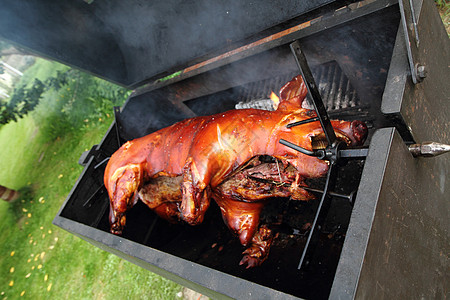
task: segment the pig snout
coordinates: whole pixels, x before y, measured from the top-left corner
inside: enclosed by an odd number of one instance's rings
[[[365,123],[357,120],[356,120],[351,123],[351,128],[353,137],[356,143],[356,145],[362,145],[365,141],[367,137],[368,133],[368,131],[367,127]]]

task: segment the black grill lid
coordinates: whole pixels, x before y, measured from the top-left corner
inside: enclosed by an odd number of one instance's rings
[[[16,43],[42,55],[85,70],[104,78],[125,86],[135,87],[146,81],[183,68],[211,56],[220,54],[236,46],[237,42],[255,38],[261,33],[296,18],[301,18],[305,13],[339,6],[352,1],[314,0],[305,1],[291,0],[237,1],[229,0],[171,0],[147,1],[141,0],[131,1],[109,0],[61,1],[40,0],[20,1],[0,1],[0,37]]]

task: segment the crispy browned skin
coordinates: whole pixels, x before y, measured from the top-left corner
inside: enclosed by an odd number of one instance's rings
[[[111,207],[110,215],[111,233],[121,234],[126,222],[125,213],[140,199],[163,218],[173,222],[182,220],[192,225],[200,224],[210,204],[210,198],[214,199],[221,209],[224,220],[230,229],[238,235],[241,243],[248,248],[241,263],[251,267],[261,264],[266,259],[272,240],[270,228],[259,228],[259,215],[267,199],[275,197],[290,197],[297,200],[307,200],[313,197],[302,188],[304,177],[321,177],[328,171],[327,162],[300,153],[279,143],[279,139],[285,139],[311,151],[311,137],[323,133],[318,121],[287,129],[287,124],[316,116],[315,112],[301,108],[301,103],[306,95],[306,89],[300,76],[297,76],[280,90],[281,101],[277,111],[269,111],[253,109],[233,110],[210,116],[187,119],[141,138],[127,142],[111,157],[105,171],[104,182],[109,194]],[[367,129],[363,123],[359,122],[332,121],[336,134],[350,145],[362,144],[367,134]],[[271,160],[263,159],[269,155]]]

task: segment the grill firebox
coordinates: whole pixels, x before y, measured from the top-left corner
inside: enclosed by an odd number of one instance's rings
[[[160,219],[146,206],[140,202],[127,213],[127,224],[122,238],[175,256],[194,263],[293,295],[308,298],[326,298],[329,293],[348,226],[354,199],[349,200],[341,197],[333,197],[328,217],[320,231],[320,239],[318,245],[311,245],[318,250],[306,269],[298,270],[297,267],[316,213],[321,195],[317,193],[317,201],[305,202],[279,198],[271,200],[262,213],[260,223],[269,225],[279,235],[272,246],[269,259],[256,269],[247,270],[238,264],[244,250],[236,236],[232,235],[223,221],[218,206],[213,202],[202,225],[193,227],[185,224],[172,224]],[[271,90],[278,90],[285,83],[277,76],[188,101],[186,105],[197,114],[218,113],[216,103],[222,104],[225,98],[237,105],[242,104],[243,99],[248,100],[244,103],[250,107],[257,108],[261,101],[267,98]],[[85,210],[90,210],[97,205],[99,218],[85,220],[87,225],[109,233],[109,205],[107,193],[101,189],[94,192],[83,205]],[[338,188],[334,190],[334,194],[350,195],[356,192],[364,164],[364,160],[354,160],[339,169]],[[363,117],[367,124],[371,124],[366,107],[352,105],[358,97],[353,88],[344,91],[338,98],[347,99],[348,108],[329,109],[332,116],[350,115],[352,120]],[[331,89],[346,79],[342,73],[335,81],[320,81],[325,101],[329,100],[329,107],[336,107],[328,95]],[[102,177],[105,165],[102,159],[95,159],[97,168],[93,174],[82,176],[94,180]],[[316,67],[316,72],[325,70],[331,73],[339,72],[335,62]],[[314,189],[324,189],[324,178],[309,181],[309,186]],[[64,218],[73,219],[72,209],[65,209],[60,213]],[[125,127],[128,121],[122,117],[126,112],[127,104],[119,118],[121,124]],[[300,283],[293,285],[291,278],[301,278]],[[296,73],[283,76],[287,82]],[[261,86],[266,86],[267,93],[261,93]],[[77,194],[73,199],[87,198]],[[117,144],[114,136],[112,143]],[[121,132],[126,132],[122,126]]]
[[[378,8],[363,17],[341,21],[338,14],[334,16],[341,23],[329,29],[316,32],[300,39],[312,68],[330,117],[347,120],[360,119],[369,125],[369,137],[365,145],[370,146],[367,161],[355,160],[340,168],[334,193],[347,194],[358,192],[354,203],[334,196],[325,223],[320,229],[320,236],[307,267],[298,270],[297,266],[306,242],[308,231],[317,209],[318,201],[303,203],[281,199],[271,201],[262,214],[261,223],[268,223],[279,232],[268,259],[260,268],[246,270],[238,265],[243,249],[236,238],[232,236],[222,220],[219,210],[213,203],[202,225],[194,227],[186,225],[173,225],[159,219],[141,202],[126,215],[128,223],[122,237],[109,235],[109,205],[107,195],[100,188],[104,165],[100,163],[118,147],[115,126],[111,128],[100,145],[96,146],[86,158],[87,167],[55,221],[61,227],[72,230],[66,222],[75,222],[84,229],[73,231],[94,244],[214,298],[230,297],[271,298],[297,297],[311,299],[342,296],[353,297],[360,291],[356,289],[357,275],[352,283],[347,276],[348,268],[345,259],[355,259],[359,255],[352,255],[356,244],[351,245],[349,241],[366,229],[364,220],[358,220],[372,199],[378,199],[367,174],[383,159],[382,154],[374,152],[377,148],[388,149],[390,136],[398,140],[394,129],[384,129],[375,133],[380,128],[395,127],[406,142],[411,142],[412,136],[405,123],[381,112],[384,99],[393,97],[386,92],[390,69],[396,65],[396,53],[401,46],[400,15],[396,6],[392,5],[385,8]],[[298,71],[288,44],[274,45],[268,43],[264,52],[240,58],[219,68],[208,68],[195,76],[159,86],[146,86],[136,91],[125,104],[118,118],[119,132],[124,141],[144,135],[188,117],[218,113],[244,104],[255,105],[268,98],[271,90],[276,91]],[[312,188],[323,189],[324,180],[310,182]],[[355,273],[362,261],[352,263],[351,269]]]
[[[443,197],[449,192],[445,183],[450,167],[449,159],[444,156],[429,159],[413,158],[407,148],[408,144],[430,140],[448,144],[450,131],[446,114],[449,105],[446,79],[450,77],[446,62],[450,60],[449,41],[431,1],[414,1],[418,33],[422,40],[414,57],[427,69],[427,77],[417,85],[412,84],[400,9],[397,1],[383,0],[378,1],[349,1],[343,4],[320,0],[316,7],[308,7],[298,15],[290,15],[276,26],[257,27],[258,34],[248,32],[245,41],[218,50],[209,44],[208,54],[185,60],[176,54],[176,64],[182,71],[174,78],[143,85],[155,76],[172,71],[173,66],[147,74],[135,60],[128,65],[129,78],[116,70],[112,79],[133,86],[139,85],[121,109],[116,111],[116,119],[100,143],[82,156],[80,162],[85,168],[54,221],[56,225],[107,251],[213,298],[278,299],[303,298],[309,299],[377,297],[444,297],[449,283],[440,274],[445,274],[449,259],[439,258],[448,249],[448,205]],[[194,227],[170,224],[160,219],[141,202],[127,213],[127,225],[121,238],[109,233],[109,201],[103,186],[103,174],[107,158],[125,141],[140,137],[189,117],[212,114],[249,105],[266,105],[271,90],[276,92],[299,71],[288,44],[296,40],[302,45],[328,112],[332,119],[365,121],[369,128],[369,136],[364,146],[369,148],[366,160],[351,160],[339,168],[334,193],[355,196],[350,200],[333,195],[330,208],[308,266],[299,270],[298,265],[318,204],[318,200],[304,203],[282,199],[272,200],[264,209],[260,222],[272,225],[279,233],[267,261],[258,268],[246,270],[238,265],[243,248],[224,224],[218,208],[212,204],[202,225]],[[122,40],[114,45],[112,53],[123,50],[121,59],[115,62],[122,67],[139,50],[126,48]],[[324,179],[309,182],[312,188],[323,189]],[[103,61],[92,72],[105,76]],[[85,69],[94,59],[79,64],[77,58],[74,64]],[[112,39],[110,33],[98,41],[96,45]],[[53,52],[48,55],[65,60]],[[108,19],[97,16],[103,22]]]

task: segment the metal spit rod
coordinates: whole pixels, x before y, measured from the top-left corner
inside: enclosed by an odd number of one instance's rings
[[[327,112],[324,105],[317,86],[311,71],[307,63],[306,58],[301,48],[298,40],[290,44],[291,49],[293,53],[302,76],[305,82],[307,88],[312,98],[314,107],[325,134],[329,146],[334,145],[337,140],[336,136]]]

